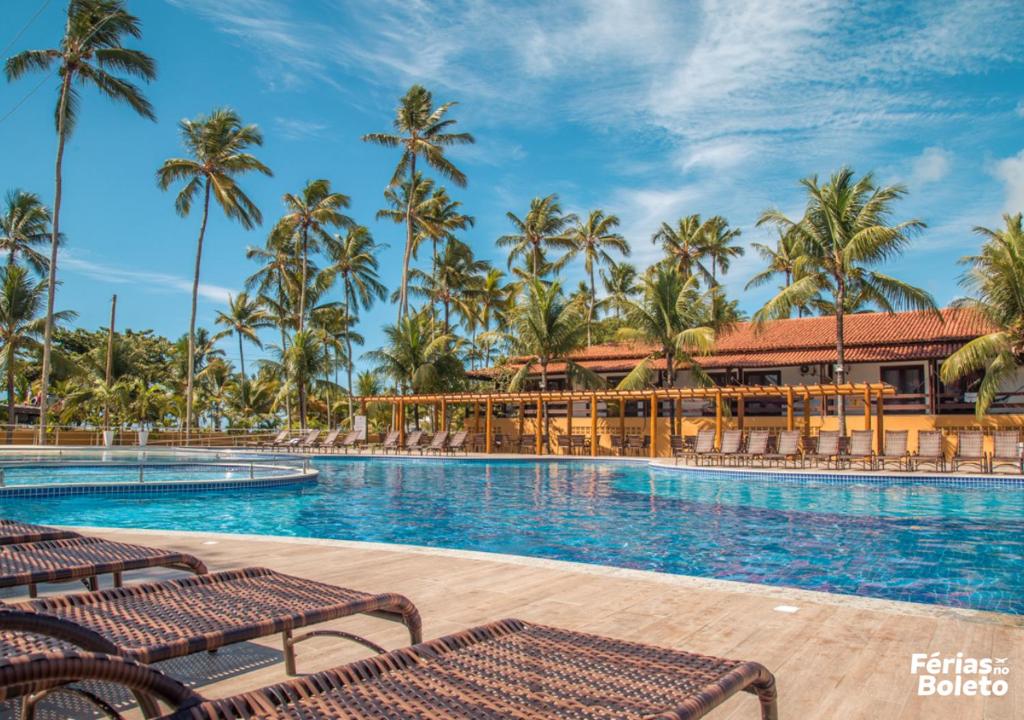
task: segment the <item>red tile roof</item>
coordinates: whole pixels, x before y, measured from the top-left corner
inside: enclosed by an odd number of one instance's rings
[[[967,341],[992,330],[988,323],[978,314],[969,310],[945,308],[940,316],[926,312],[848,314],[845,319],[846,356],[848,362],[878,362],[898,360],[945,358]],[[780,320],[768,323],[759,330],[746,321],[717,338],[712,356],[697,358],[703,368],[753,367],[773,367],[836,362],[836,332],[834,316]],[[644,343],[608,343],[587,348],[571,354],[570,359],[597,372],[628,372],[641,360],[658,351],[658,346]],[[559,362],[549,364],[549,373],[564,373],[565,363]],[[665,369],[664,360],[656,360],[651,369]],[[478,371],[478,375],[490,374]]]

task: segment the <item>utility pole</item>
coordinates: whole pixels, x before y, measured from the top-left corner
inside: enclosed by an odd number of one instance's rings
[[[106,361],[105,376],[106,389],[109,393],[110,386],[112,379],[113,349],[115,326],[117,295],[112,295],[110,322],[108,332]],[[104,416],[103,427],[104,431],[109,430],[109,394],[104,403]]]

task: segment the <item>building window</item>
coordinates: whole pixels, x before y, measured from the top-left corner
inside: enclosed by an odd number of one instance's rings
[[[781,385],[781,371],[775,370],[769,371],[744,371],[744,384],[750,386],[777,386]]]
[[[925,384],[925,373],[923,365],[906,365],[902,366],[881,367],[881,381],[895,387],[898,394],[922,394],[926,393]]]

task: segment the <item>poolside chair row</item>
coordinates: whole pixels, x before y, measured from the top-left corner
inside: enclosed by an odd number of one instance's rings
[[[767,430],[753,430],[746,434],[739,430],[727,430],[723,432],[720,446],[714,447],[715,431],[704,428],[692,440],[676,435],[670,438],[675,459],[690,459],[696,464],[772,465],[805,467],[809,465],[837,469],[857,467],[866,470],[890,469],[912,471],[931,469],[937,472],[945,471],[948,466],[954,471],[976,468],[980,473],[1008,469],[1016,473],[1024,472],[1020,444],[1020,434],[1016,431],[998,431],[992,434],[994,451],[989,455],[984,452],[982,431],[957,432],[956,450],[947,463],[944,434],[940,431],[918,431],[918,451],[911,453],[908,448],[908,430],[885,431],[882,452],[876,453],[873,449],[874,432],[870,430],[853,430],[844,445],[837,431],[821,431],[814,439],[802,438],[799,431],[783,431],[778,434],[774,449],[769,448],[773,435]]]
[[[24,719],[31,719],[39,702],[55,689],[75,693],[111,717],[120,717],[94,687],[81,688],[71,684],[89,679],[119,685],[132,692],[146,717],[210,719],[301,717],[305,719],[438,717],[455,718],[699,718],[741,690],[758,696],[763,720],[778,718],[773,674],[758,663],[726,660],[506,619],[423,643],[419,612],[409,599],[393,593],[372,594],[256,568],[208,573],[199,559],[191,558],[196,576],[0,605],[0,701],[21,697]],[[379,655],[334,669],[227,698],[209,700],[147,665],[279,633],[284,637],[286,672],[295,675],[294,645],[312,636],[332,635],[360,643]],[[295,637],[296,630],[362,613],[403,623],[414,645],[390,652],[361,636],[320,628]],[[22,544],[86,541],[119,543],[49,528],[0,520],[4,553]],[[67,544],[68,567],[79,568],[85,561]],[[172,554],[149,548],[154,557]]]
[[[468,431],[463,430],[452,433],[443,430],[430,435],[420,430],[414,430],[407,433],[404,444],[401,443],[401,437],[399,431],[390,431],[376,448],[386,453],[393,452],[397,453],[404,452],[408,453],[417,452],[421,454],[433,453],[440,454],[445,453],[468,452],[467,443],[469,436]]]

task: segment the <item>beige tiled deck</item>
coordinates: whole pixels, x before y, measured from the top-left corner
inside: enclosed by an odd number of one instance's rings
[[[192,552],[206,559],[212,569],[257,565],[371,591],[395,591],[409,596],[422,611],[426,638],[503,617],[514,617],[727,657],[759,660],[777,674],[782,718],[789,720],[827,718],[849,719],[978,718],[1005,720],[1024,717],[1024,618],[648,573],[473,553],[357,543],[139,531],[95,530],[111,537]],[[1010,658],[1010,694],[1002,698],[918,698],[910,667],[911,652],[934,652]],[[285,679],[276,637],[254,646],[249,644],[164,669],[197,678],[202,694],[217,696]],[[307,673],[362,656],[360,648],[327,637],[299,646],[299,669]],[[343,624],[392,648],[407,642],[402,628],[376,619],[352,618]],[[743,694],[710,715],[717,719],[758,717],[756,700]],[[794,615],[774,610],[780,604],[799,607]],[[204,678],[218,674],[228,678],[212,682]]]

